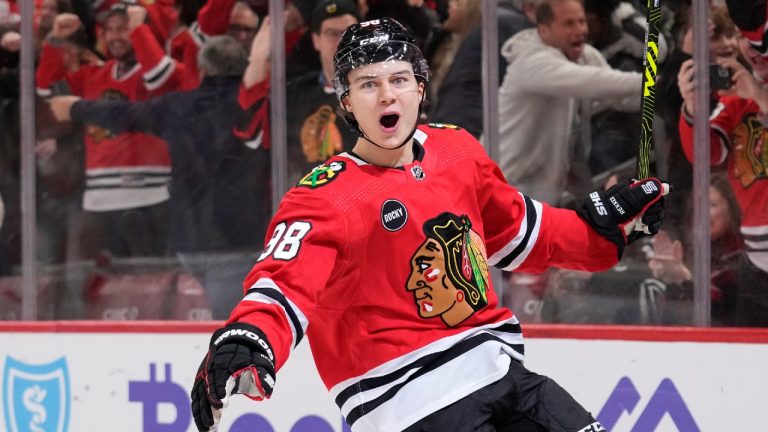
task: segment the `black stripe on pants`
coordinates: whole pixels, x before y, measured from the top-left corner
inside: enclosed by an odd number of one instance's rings
[[[420,420],[403,431],[406,432],[441,432],[445,431],[460,432],[539,432],[545,431],[590,432],[604,431],[591,414],[572,398],[570,394],[548,377],[529,371],[520,362],[512,360],[509,370],[503,378]]]

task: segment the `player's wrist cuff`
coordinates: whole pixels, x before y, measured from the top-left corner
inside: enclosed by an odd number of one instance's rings
[[[617,248],[618,259],[621,259],[626,242],[625,237],[615,218],[612,213],[605,205],[605,195],[595,190],[589,195],[587,199],[583,200],[582,205],[576,208],[577,214],[585,221],[600,235],[615,244]]]

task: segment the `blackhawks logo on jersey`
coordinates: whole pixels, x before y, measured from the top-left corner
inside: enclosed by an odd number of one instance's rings
[[[480,236],[471,229],[471,223],[466,215],[459,216],[449,213],[442,213],[438,217],[428,220],[422,228],[426,238],[413,255],[411,259],[411,272],[405,289],[413,294],[419,316],[423,318],[440,317],[448,327],[456,326],[488,304],[487,294],[489,287],[489,276],[484,244]]]
[[[324,186],[336,179],[342,171],[344,171],[346,167],[344,161],[334,161],[327,164],[321,165],[315,168],[298,182],[297,186],[303,187],[307,187],[312,189]]]

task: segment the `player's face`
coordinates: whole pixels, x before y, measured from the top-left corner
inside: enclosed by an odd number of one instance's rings
[[[322,23],[319,33],[312,33],[313,44],[320,56],[322,70],[326,78],[330,83],[334,76],[333,58],[339,41],[345,29],[353,24],[357,23],[357,19],[351,15],[343,15],[326,19]]]
[[[348,75],[350,89],[348,97],[344,100],[347,110],[353,113],[361,129],[370,140],[385,148],[396,148],[402,144],[410,134],[416,124],[420,105],[424,90],[424,85],[416,81],[411,63],[404,61],[387,61],[362,66],[352,70]]]
[[[423,318],[429,318],[441,315],[452,309],[457,301],[457,295],[463,299],[463,291],[460,295],[457,289],[448,276],[444,258],[444,252],[440,244],[434,240],[428,239],[416,252],[411,261],[411,273],[406,287],[414,296],[418,309],[419,315]]]
[[[582,55],[587,38],[588,30],[586,18],[583,6],[578,0],[564,0],[552,3],[553,20],[551,23],[538,25],[538,30],[542,39],[546,44],[561,50],[569,60],[575,61]]]
[[[116,14],[109,17],[104,25],[104,38],[110,54],[115,58],[119,60],[126,58],[132,51],[131,43],[129,38],[130,32],[127,15]]]

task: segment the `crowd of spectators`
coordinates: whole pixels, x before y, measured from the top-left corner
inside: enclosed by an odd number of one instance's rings
[[[211,313],[186,316],[223,318],[240,296],[240,281],[261,249],[271,210],[271,122],[284,120],[287,133],[287,178],[293,185],[334,154],[350,150],[358,137],[339,112],[333,88],[333,55],[343,30],[353,23],[387,16],[397,19],[410,29],[428,59],[432,75],[422,116],[424,122],[456,124],[483,139],[482,44],[482,0],[285,0],[285,77],[270,77],[271,23],[266,0],[35,0],[38,242],[38,260],[48,267],[62,269],[70,302],[88,302],[111,276],[162,270],[162,283],[174,285],[159,301],[183,301],[184,296],[201,296],[190,303]],[[657,146],[653,170],[675,186],[665,230],[652,241],[631,246],[620,265],[597,275],[551,270],[542,275],[505,274],[504,300],[524,319],[557,322],[690,324],[693,293],[691,267],[692,115],[711,115],[712,133],[712,324],[768,326],[768,146],[763,146],[768,116],[768,62],[766,58],[764,0],[711,2],[710,58],[733,73],[733,87],[712,93],[711,113],[695,113],[690,0],[665,1],[658,55]],[[631,175],[640,131],[640,99],[644,54],[645,2],[634,0],[502,0],[498,1],[500,166],[509,182],[534,199],[567,208],[574,196]],[[21,261],[19,67],[19,0],[0,0],[0,277],[16,278]],[[286,85],[287,119],[270,119],[270,86]],[[56,317],[81,317],[88,305]],[[88,271],[71,282],[73,264]],[[124,298],[104,308],[132,308]],[[118,316],[158,318],[136,311]],[[93,317],[116,316],[95,310]]]

